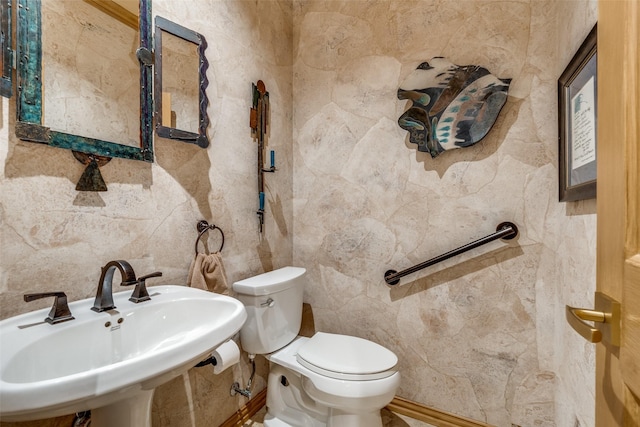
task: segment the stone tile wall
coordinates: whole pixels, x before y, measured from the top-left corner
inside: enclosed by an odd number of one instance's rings
[[[564,426],[577,417],[583,426],[593,425],[592,388],[593,352],[566,325],[563,318],[564,303],[589,304],[594,287],[595,257],[595,202],[562,203],[557,202],[557,78],[595,21],[595,3],[544,1],[294,1],[294,262],[309,269],[306,299],[314,308],[317,329],[361,336],[385,345],[399,354],[402,383],[398,395],[447,411],[499,426],[523,425]],[[508,100],[490,134],[474,147],[443,153],[436,159],[417,151],[396,121],[408,105],[396,99],[396,89],[418,64],[440,55],[459,65],[481,65],[500,78],[513,78]],[[493,232],[498,223],[513,220],[521,230],[518,239],[507,244],[498,241],[406,278],[395,288],[387,287],[382,276],[388,268],[403,269]],[[580,382],[585,397],[576,397],[565,382]]]
[[[292,7],[289,1],[193,1],[153,0],[153,13],[201,33],[208,42],[208,87],[211,146],[205,150],[190,144],[155,137],[156,158],[153,164],[117,159],[100,168],[109,190],[104,193],[77,193],[74,188],[84,169],[69,151],[16,140],[14,130],[16,113],[13,99],[2,103],[0,138],[0,311],[2,319],[52,303],[44,300],[27,304],[22,301],[23,293],[63,290],[72,301],[94,296],[102,265],[113,259],[128,259],[138,275],[162,270],[163,278],[150,280],[148,284],[185,284],[197,236],[196,223],[203,218],[225,230],[224,259],[228,283],[292,263],[292,97],[291,72]],[[153,414],[154,426],[217,426],[246,402],[246,398],[229,396],[232,381],[246,382],[251,372],[245,355],[243,362],[216,377],[208,368],[198,368],[157,389]],[[261,239],[258,232],[257,147],[250,134],[249,113],[252,101],[251,83],[263,79],[270,94],[272,112],[268,148],[276,150],[277,173],[266,176],[265,232]],[[267,369],[265,360],[259,360],[254,392],[264,389]],[[65,418],[16,425],[46,426],[71,425]],[[212,249],[221,243],[214,232],[206,240]],[[87,122],[105,120],[102,116],[86,115]]]

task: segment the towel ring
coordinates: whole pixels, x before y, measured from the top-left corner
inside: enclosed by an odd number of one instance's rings
[[[218,251],[219,253],[223,249],[224,243],[224,234],[221,228],[220,228],[214,224],[209,224],[206,220],[202,220],[198,222],[197,227],[199,234],[195,243],[195,253],[197,257],[198,251],[198,244],[203,236],[207,231],[216,229],[220,231],[222,241],[220,247]]]

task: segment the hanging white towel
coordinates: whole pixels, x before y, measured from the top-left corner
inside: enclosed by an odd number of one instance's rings
[[[212,254],[198,253],[191,264],[189,274],[187,285],[193,287],[202,289],[221,294],[228,295],[229,289],[220,253],[217,252]]]

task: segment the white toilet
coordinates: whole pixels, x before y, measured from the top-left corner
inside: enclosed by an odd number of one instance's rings
[[[246,307],[248,318],[240,332],[241,343],[244,350],[251,354],[264,354],[270,362],[267,396],[267,412],[264,423],[265,427],[382,427],[380,410],[392,400],[400,383],[400,375],[396,368],[398,359],[394,353],[384,347],[370,341],[356,337],[318,332],[311,338],[297,336],[301,323],[305,268],[286,267],[233,283],[233,289]]]

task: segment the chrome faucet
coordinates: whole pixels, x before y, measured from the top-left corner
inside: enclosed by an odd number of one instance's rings
[[[123,260],[109,261],[102,269],[101,276],[98,285],[96,296],[92,310],[97,312],[101,312],[116,308],[113,301],[112,286],[113,276],[116,269],[119,269],[122,277],[122,286],[126,286],[136,284],[137,282],[134,270],[128,262]]]

